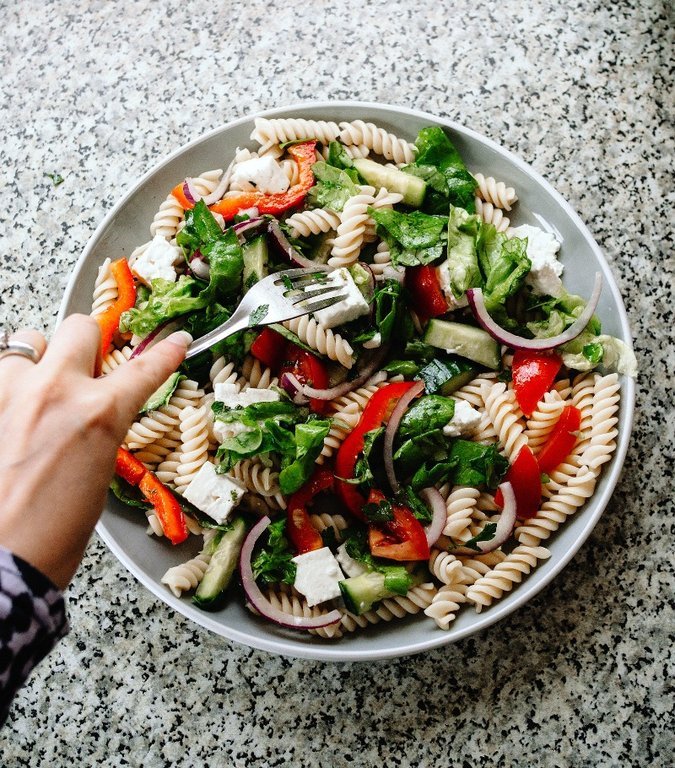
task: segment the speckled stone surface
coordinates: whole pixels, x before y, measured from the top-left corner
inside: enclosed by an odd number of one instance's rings
[[[68,595],[72,631],[21,692],[0,738],[0,763],[5,766],[397,766],[664,766],[672,764],[673,613],[668,604],[673,588],[673,308],[673,14],[669,2],[534,1],[490,3],[386,0],[367,3],[338,0],[233,3],[73,0],[66,2],[0,3],[3,138],[0,147],[3,205],[0,214],[0,318],[11,326],[28,324],[50,329],[72,266],[98,222],[131,183],[158,159],[217,124],[253,111],[305,99],[358,98],[415,107],[450,117],[502,143],[542,172],[583,216],[612,264],[628,308],[642,367],[633,440],[620,487],[592,536],[564,573],[524,609],[477,636],[441,650],[392,662],[332,665],[281,658],[230,644],[176,615],[142,588],[95,538]],[[44,172],[60,172],[65,181],[54,187]]]

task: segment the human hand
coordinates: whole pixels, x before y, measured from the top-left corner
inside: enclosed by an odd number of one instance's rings
[[[98,323],[87,315],[71,315],[59,327],[49,345],[38,331],[20,331],[10,339],[27,342],[44,354],[38,364],[16,354],[0,361],[0,544],[38,568],[61,589],[68,584],[76,570],[102,508],[113,473],[116,451],[143,403],[182,362],[190,337],[179,331],[101,379],[92,378],[100,337]]]

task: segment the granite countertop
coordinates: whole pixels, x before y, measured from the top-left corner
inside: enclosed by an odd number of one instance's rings
[[[129,184],[163,156],[216,125],[254,111],[306,99],[355,98],[411,106],[454,119],[505,145],[547,177],[587,222],[611,263],[626,302],[642,367],[632,444],[617,493],[591,537],[562,575],[524,609],[470,639],[421,656],[377,663],[332,665],[277,657],[226,642],[175,614],[137,583],[96,537],[67,596],[72,631],[20,692],[0,739],[0,762],[7,766],[340,766],[666,766],[672,759],[672,702],[667,686],[672,667],[672,468],[675,421],[672,408],[673,156],[673,17],[658,0],[590,0],[487,3],[323,0],[311,4],[289,0],[270,13],[271,3],[74,0],[70,3],[24,0],[0,6],[3,111],[0,314],[3,323],[51,328],[68,275],[91,233]],[[64,182],[55,187],[45,173],[60,172]]]

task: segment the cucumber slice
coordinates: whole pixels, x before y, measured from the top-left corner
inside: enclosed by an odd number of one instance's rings
[[[471,326],[454,322],[432,319],[428,325],[423,340],[428,344],[443,349],[452,354],[456,354],[492,369],[497,370],[500,366],[499,344],[485,330]]]
[[[375,602],[396,594],[385,587],[385,577],[383,573],[373,571],[338,582],[347,609],[358,616],[370,610]]]
[[[139,413],[145,413],[158,409],[167,403],[173,394],[180,380],[186,378],[177,372],[169,377],[148,399],[142,407]]]
[[[427,186],[426,182],[421,178],[407,174],[397,169],[386,167],[372,160],[365,158],[358,158],[353,161],[356,169],[367,183],[377,188],[385,187],[389,192],[397,192],[403,195],[403,203],[412,207],[420,208],[424,200]]]
[[[220,538],[216,537],[213,541],[217,543],[210,562],[202,580],[193,598],[193,602],[202,608],[209,609],[217,606],[220,598],[228,587],[237,564],[246,533],[246,527],[242,518],[238,517],[231,521],[231,529],[224,532]]]
[[[249,288],[257,282],[267,275],[268,255],[267,241],[264,235],[260,235],[244,244],[242,250],[244,264],[243,271],[243,283],[245,288]]]
[[[446,396],[465,385],[475,377],[478,368],[466,360],[458,357],[452,357],[445,360],[435,359],[423,367],[419,372],[419,378],[425,381],[426,393],[437,393]]]

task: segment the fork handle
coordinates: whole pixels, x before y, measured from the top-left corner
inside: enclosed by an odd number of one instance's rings
[[[236,333],[249,327],[249,314],[240,310],[239,306],[235,311],[230,319],[220,326],[194,341],[189,345],[184,359],[188,360],[198,355],[207,350],[220,341]]]

